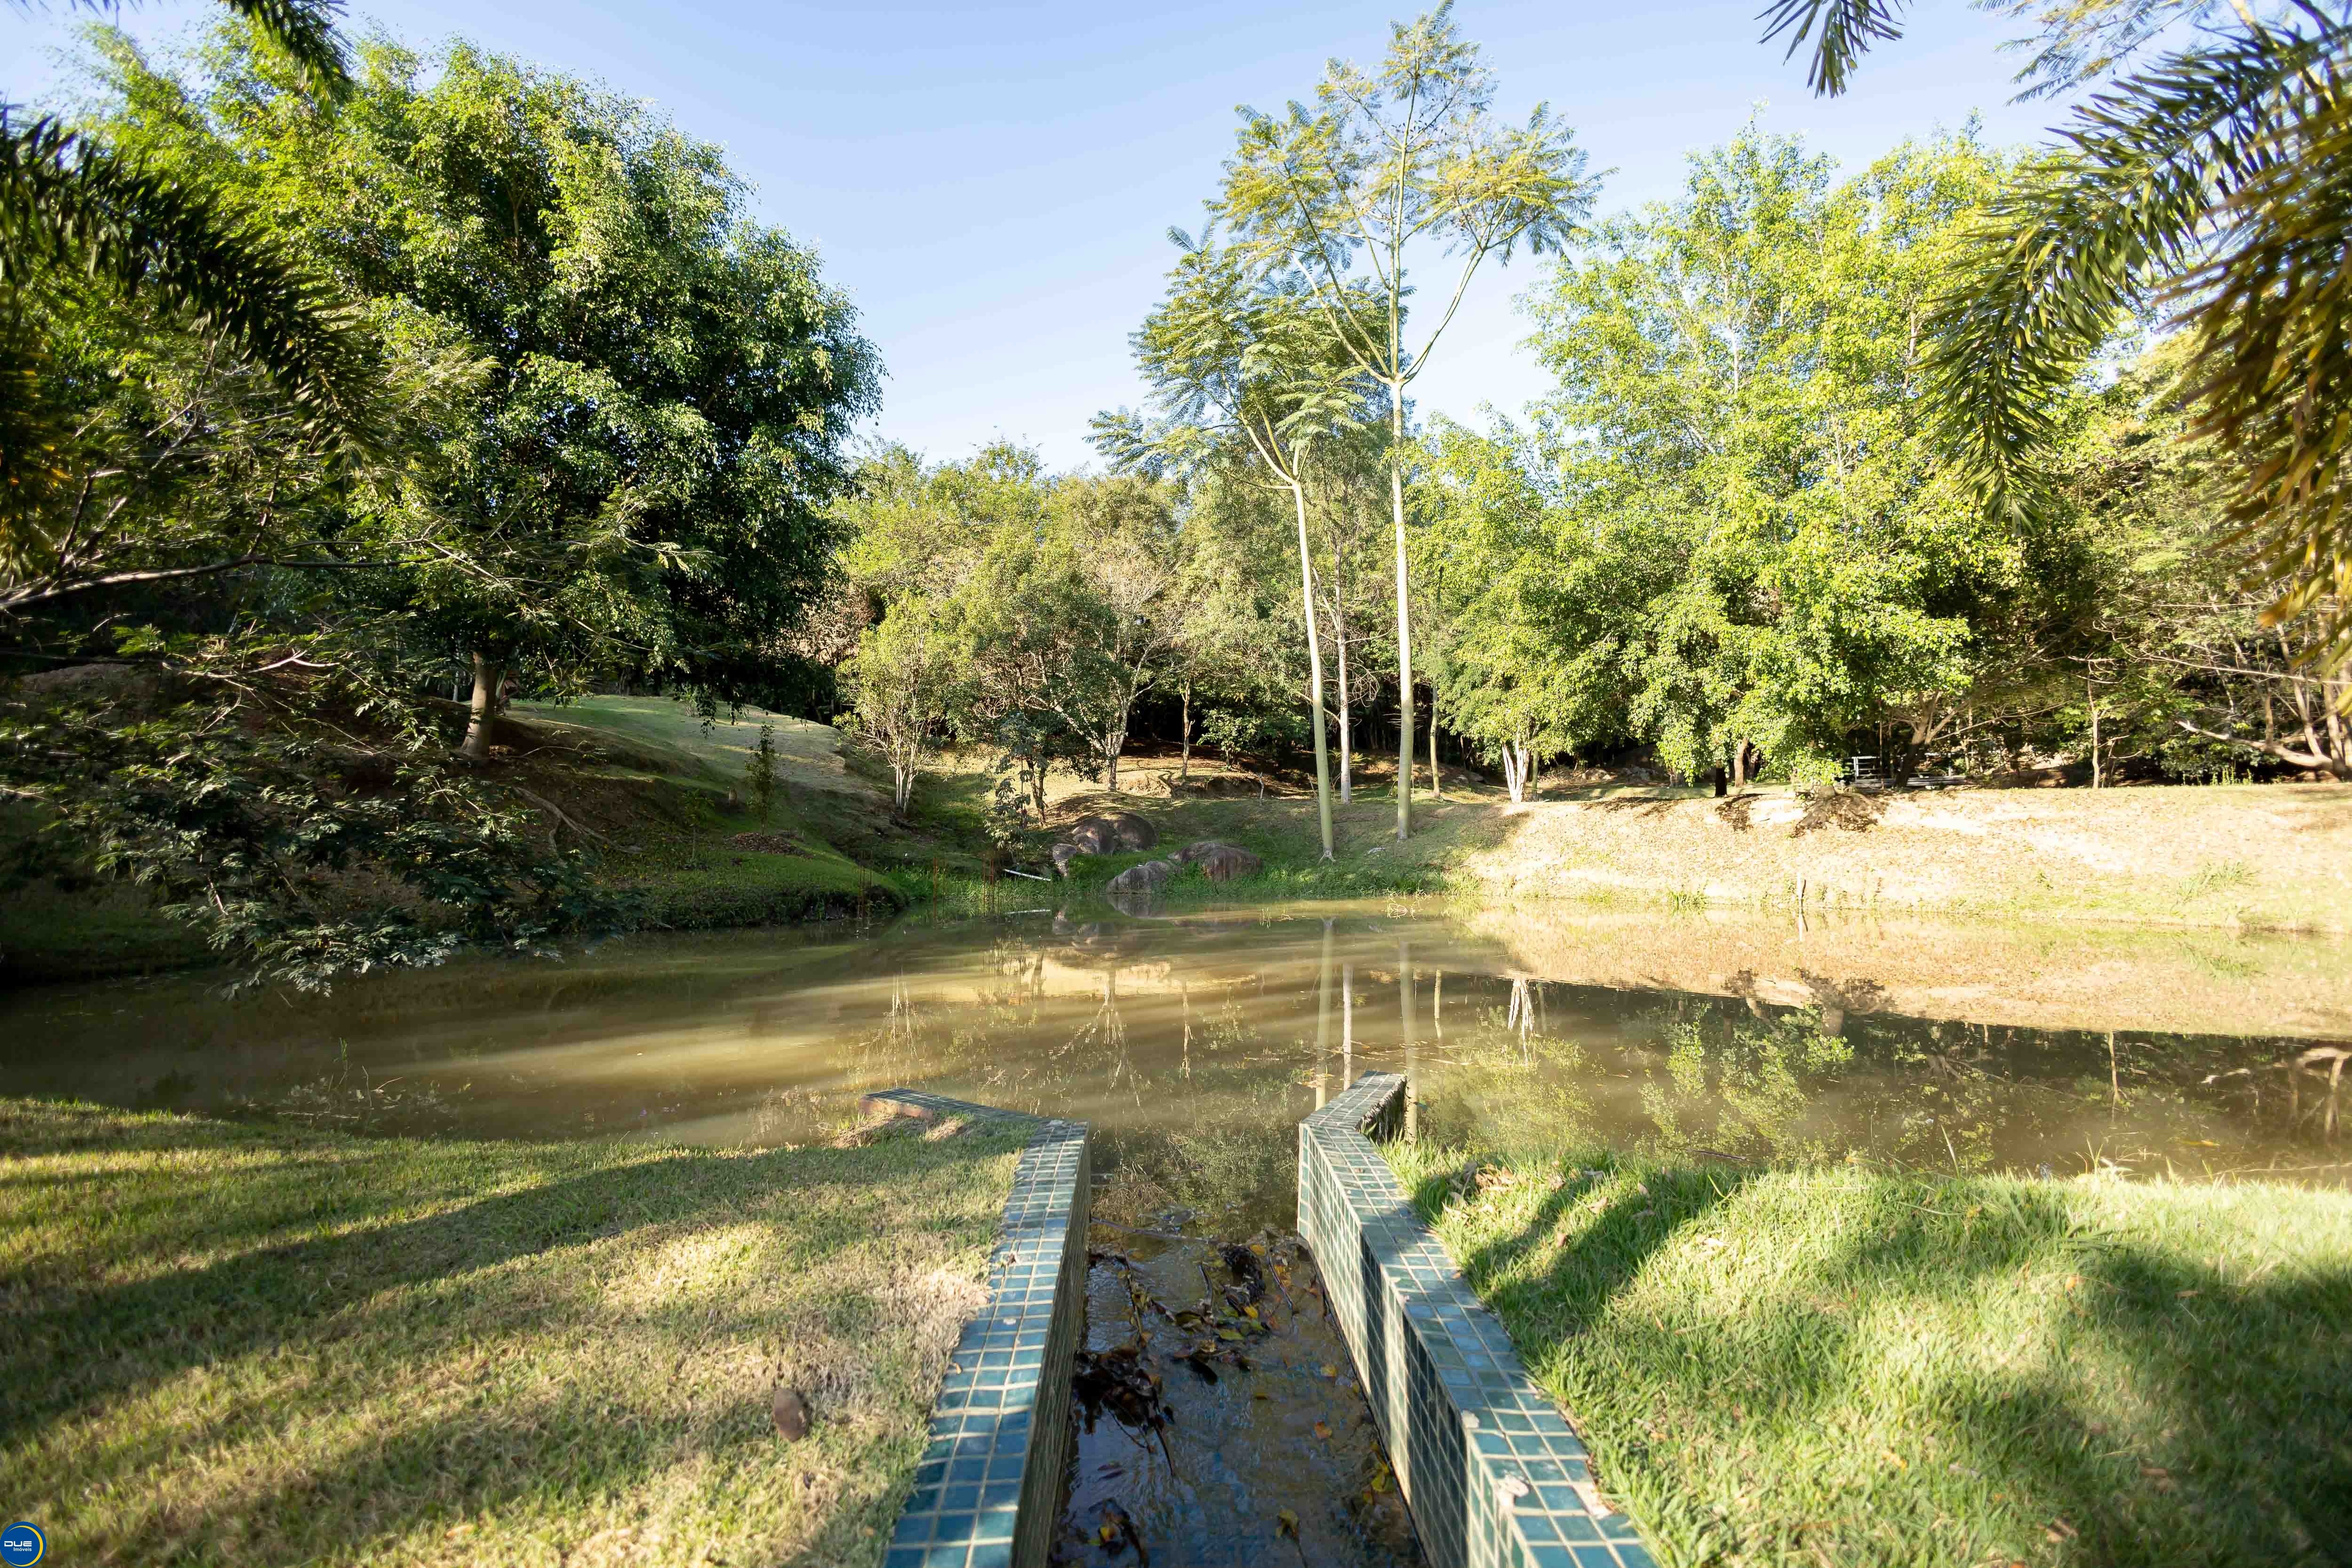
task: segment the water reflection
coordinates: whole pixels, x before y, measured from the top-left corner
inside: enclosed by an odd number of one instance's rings
[[[1370,1068],[1408,1074],[1415,1133],[1508,1145],[1635,1148],[1692,1159],[1874,1159],[1947,1169],[2196,1173],[2255,1170],[2320,1183],[2345,1180],[2344,1045],[2314,1030],[2352,1016],[2341,951],[2325,945],[2086,934],[1981,959],[1983,932],[1810,929],[1792,959],[1793,933],[1695,922],[1435,918],[1379,909],[1288,907],[1144,918],[1078,913],[950,926],[608,942],[560,965],[482,962],[350,985],[330,998],[226,1002],[203,979],[19,993],[0,1005],[0,1090],[217,1111],[259,1110],[372,1132],[593,1136],[648,1131],[708,1142],[793,1142],[827,1137],[864,1091],[895,1083],[1092,1121],[1105,1135],[1100,1158],[1172,1205],[1244,1211],[1256,1224],[1287,1221],[1295,1121]],[[2168,1016],[2205,1027],[2148,1028]]]

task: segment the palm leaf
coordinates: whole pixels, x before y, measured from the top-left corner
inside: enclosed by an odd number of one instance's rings
[[[1761,17],[1768,22],[1766,42],[1786,32],[1792,33],[1787,53],[1791,58],[1811,37],[1815,44],[1807,83],[1822,97],[1843,94],[1859,57],[1875,43],[1898,38],[1901,30],[1895,19],[1903,0],[1776,0]]]
[[[2195,346],[2186,385],[2197,430],[2241,460],[2243,483],[2229,507],[2253,575],[2273,594],[2273,620],[2319,608],[2330,667],[2352,656],[2352,531],[2345,508],[2345,453],[2352,445],[2352,285],[2343,263],[2352,240],[2352,115],[2342,80],[2352,32],[2332,25],[2307,32],[2263,28],[2174,57],[2099,97],[2078,115],[2059,150],[2029,169],[1998,203],[1959,270],[1966,282],[1939,302],[1930,324],[1927,374],[1958,468],[1997,504],[2029,511],[2057,396],[2130,310],[2168,305]]]
[[[331,286],[215,196],[124,159],[46,117],[20,126],[0,106],[0,286],[21,287],[43,268],[73,268],[131,295],[145,289],[184,311],[196,331],[215,334],[266,369],[287,396],[305,411],[310,433],[331,443],[373,446],[378,437],[371,418],[375,359]]]

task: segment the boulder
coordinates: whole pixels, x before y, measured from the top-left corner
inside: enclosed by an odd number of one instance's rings
[[[1157,844],[1157,833],[1149,821],[1131,813],[1111,812],[1086,816],[1075,821],[1065,830],[1064,837],[1090,853],[1141,852]]]
[[[1155,891],[1170,880],[1176,873],[1176,867],[1170,861],[1162,859],[1148,861],[1128,868],[1110,879],[1106,889],[1113,893],[1131,894]]]
[[[1138,852],[1152,848],[1158,842],[1157,831],[1149,821],[1134,814],[1119,812],[1105,814],[1105,819],[1110,823],[1120,851]]]
[[[1051,846],[1050,855],[1057,875],[1066,879],[1069,876],[1069,863],[1080,856],[1089,852],[1075,843],[1062,842]]]
[[[1236,877],[1255,876],[1264,869],[1264,862],[1258,855],[1238,847],[1213,840],[1201,840],[1191,844],[1174,857],[1179,861],[1198,866],[1211,881],[1227,882]]]

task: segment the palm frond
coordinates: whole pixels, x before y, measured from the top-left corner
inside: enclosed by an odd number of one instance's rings
[[[376,361],[332,286],[215,197],[123,158],[47,117],[16,125],[0,105],[0,285],[21,286],[42,268],[75,268],[129,295],[146,289],[184,311],[195,330],[216,335],[267,370],[288,397],[306,411],[310,434],[331,443],[372,447],[378,436],[371,417]]]
[[[2029,169],[2000,198],[1931,321],[1927,371],[1956,464],[1993,503],[2031,510],[2036,452],[2049,437],[2054,399],[2131,310],[2168,304],[2196,345],[2187,390],[2198,407],[2198,430],[2242,460],[2245,484],[2230,507],[2257,575],[2274,595],[2273,616],[2300,613],[2352,589],[2352,525],[2345,515],[2343,458],[2352,441],[2352,290],[2342,264],[2352,239],[2352,117],[2342,78],[2352,33],[2333,25],[2308,31],[2262,28],[2171,58],[2100,96],[2078,114],[2060,150]],[[2335,661],[2352,654],[2352,618],[2339,606],[2324,635]]]
[[[1808,83],[1821,97],[1843,94],[1856,62],[1873,45],[1902,36],[1895,20],[1904,0],[1776,0],[1759,18],[1769,23],[1763,40],[1769,41],[1789,31],[1791,35],[1786,58],[1793,58],[1811,37],[1815,43],[1808,75]]]
[[[340,0],[222,0],[227,9],[249,21],[275,44],[300,71],[305,88],[322,98],[340,101],[352,89],[348,61],[335,29],[343,7]],[[116,0],[68,0],[68,8],[109,16],[121,8]],[[38,0],[9,0],[12,8],[23,14],[44,8]]]

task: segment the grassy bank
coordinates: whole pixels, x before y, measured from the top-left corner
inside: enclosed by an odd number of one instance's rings
[[[546,1144],[388,1142],[26,1100],[0,1100],[0,1350],[11,1409],[0,1447],[13,1515],[41,1523],[59,1563],[874,1563],[922,1445],[929,1404],[961,1321],[982,1301],[979,1283],[1015,1160],[1016,1139],[971,1131],[936,1142],[896,1136],[863,1147],[724,1152],[627,1142]],[[809,1436],[787,1444],[774,1431],[770,1401],[779,1381],[803,1390],[815,1417]]]
[[[1424,1142],[1390,1146],[1391,1164],[1544,1385],[1580,1420],[1608,1489],[1671,1564],[2332,1564],[2352,1561],[2352,1455],[2344,1412],[2352,1396],[2352,1194],[2261,1184],[2189,1185],[1938,1178],[1852,1169],[1672,1168],[1591,1157],[1504,1163]]]
[[[1082,859],[1073,869],[1083,886],[1198,838],[1218,838],[1254,850],[1266,862],[1264,876],[1222,888],[1180,878],[1173,898],[1339,898],[1441,892],[1480,906],[1517,910],[1533,901],[1644,910],[1771,912],[1774,918],[1924,915],[1984,921],[2070,921],[2292,932],[2352,933],[2352,785],[2315,784],[2028,790],[1960,789],[1919,795],[1839,795],[1809,801],[1778,786],[1717,801],[1708,791],[1645,786],[1562,787],[1517,806],[1493,788],[1449,778],[1445,800],[1418,799],[1412,840],[1395,842],[1393,795],[1384,787],[1360,789],[1354,802],[1335,807],[1336,860],[1322,862],[1311,795],[1206,793],[1244,782],[1213,761],[1193,760],[1191,780],[1179,784],[1174,758],[1149,758],[1126,764],[1119,795],[1058,778],[1051,794],[1051,822],[1112,808],[1143,816],[1160,833],[1152,852]],[[964,774],[951,763],[944,779],[923,786],[945,795]]]
[[[1234,843],[1262,857],[1263,875],[1223,886],[1187,873],[1165,890],[1166,903],[1444,894],[1470,905],[1519,911],[1535,900],[1591,910],[1948,918],[2352,934],[2352,785],[1958,791],[1895,799],[1846,795],[1811,804],[1777,788],[1717,801],[1703,792],[1650,787],[1562,788],[1521,806],[1466,777],[1449,778],[1447,799],[1419,802],[1411,842],[1394,842],[1392,795],[1374,784],[1335,810],[1337,859],[1321,861],[1312,797],[1294,792],[1255,797],[1255,782],[1212,759],[1130,758],[1117,795],[1065,773],[1049,783],[1049,828],[1097,810],[1133,811],[1154,824],[1160,842],[1151,853],[1084,858],[1072,868],[1076,888],[989,880],[987,757],[950,754],[932,759],[906,820],[894,816],[876,763],[845,752],[835,730],[750,710],[706,725],[688,706],[662,698],[595,697],[569,705],[516,704],[491,771],[540,801],[550,842],[588,851],[631,926],[657,930],[728,929],[923,906],[953,919],[1083,897],[1124,868],[1203,837]],[[203,945],[121,887],[59,891],[39,884],[0,902],[0,981],[19,983],[163,970],[205,960]],[[763,808],[754,803],[746,777],[764,722],[777,749],[776,791]]]

